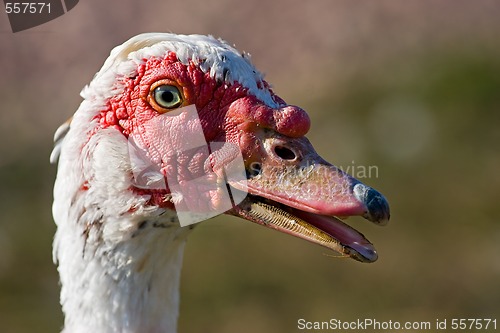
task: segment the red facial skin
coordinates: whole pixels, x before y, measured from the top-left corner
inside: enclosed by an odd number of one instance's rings
[[[217,141],[234,143],[239,146],[245,161],[252,160],[254,155],[261,151],[260,142],[255,136],[256,129],[269,129],[288,137],[295,138],[304,136],[310,128],[310,120],[305,111],[299,107],[287,105],[284,101],[272,92],[267,83],[263,81],[264,89],[268,89],[272,97],[279,107],[275,109],[268,106],[250,93],[238,82],[229,83],[216,81],[209,73],[204,73],[199,67],[192,63],[185,65],[181,63],[173,52],[169,52],[164,58],[150,58],[138,67],[136,77],[122,78],[126,86],[122,93],[110,99],[107,104],[107,109],[101,111],[98,117],[102,128],[114,127],[127,137],[136,131],[140,132],[141,124],[161,115],[150,102],[150,93],[158,81],[168,84],[177,86],[183,95],[184,101],[180,107],[194,104],[196,106],[205,137],[207,142]],[[152,196],[151,203],[162,206],[174,207],[164,196],[170,192],[166,190],[145,190],[133,189],[139,192],[144,191]]]

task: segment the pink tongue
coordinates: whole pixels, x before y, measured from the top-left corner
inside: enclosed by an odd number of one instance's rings
[[[344,246],[352,249],[368,261],[375,261],[378,257],[377,253],[374,247],[361,233],[334,217],[325,216],[294,209],[293,210],[292,214],[302,219],[308,223],[316,227],[335,238]]]

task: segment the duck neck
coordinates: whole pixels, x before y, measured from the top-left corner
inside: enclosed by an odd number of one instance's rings
[[[75,230],[73,239],[56,235],[58,246],[57,256],[62,287],[61,292],[61,301],[65,315],[65,332],[77,333],[82,332],[118,332],[135,333],[164,332],[171,333],[176,332],[179,309],[179,297],[180,277],[185,240],[188,229],[179,227],[177,223],[169,223],[142,221],[131,225],[138,226],[123,239],[115,241],[103,236],[107,230],[87,233],[83,243],[77,239],[82,235],[82,230]],[[58,229],[58,233],[66,231]]]

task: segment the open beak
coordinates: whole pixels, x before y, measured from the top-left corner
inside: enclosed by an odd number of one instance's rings
[[[294,138],[283,136],[273,131],[263,131],[258,134],[261,150],[259,156],[245,160],[248,177],[245,187],[239,183],[229,183],[232,187],[247,191],[249,196],[227,213],[315,243],[362,262],[374,262],[378,257],[375,248],[362,234],[339,219],[351,216],[362,216],[368,220],[380,225],[386,224],[390,216],[389,206],[383,195],[320,158],[306,137]]]

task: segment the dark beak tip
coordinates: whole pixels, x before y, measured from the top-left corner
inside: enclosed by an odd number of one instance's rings
[[[357,183],[353,188],[353,192],[356,198],[366,206],[367,211],[363,216],[367,219],[379,225],[386,225],[390,218],[390,210],[388,202],[382,194],[375,190],[361,183]]]

